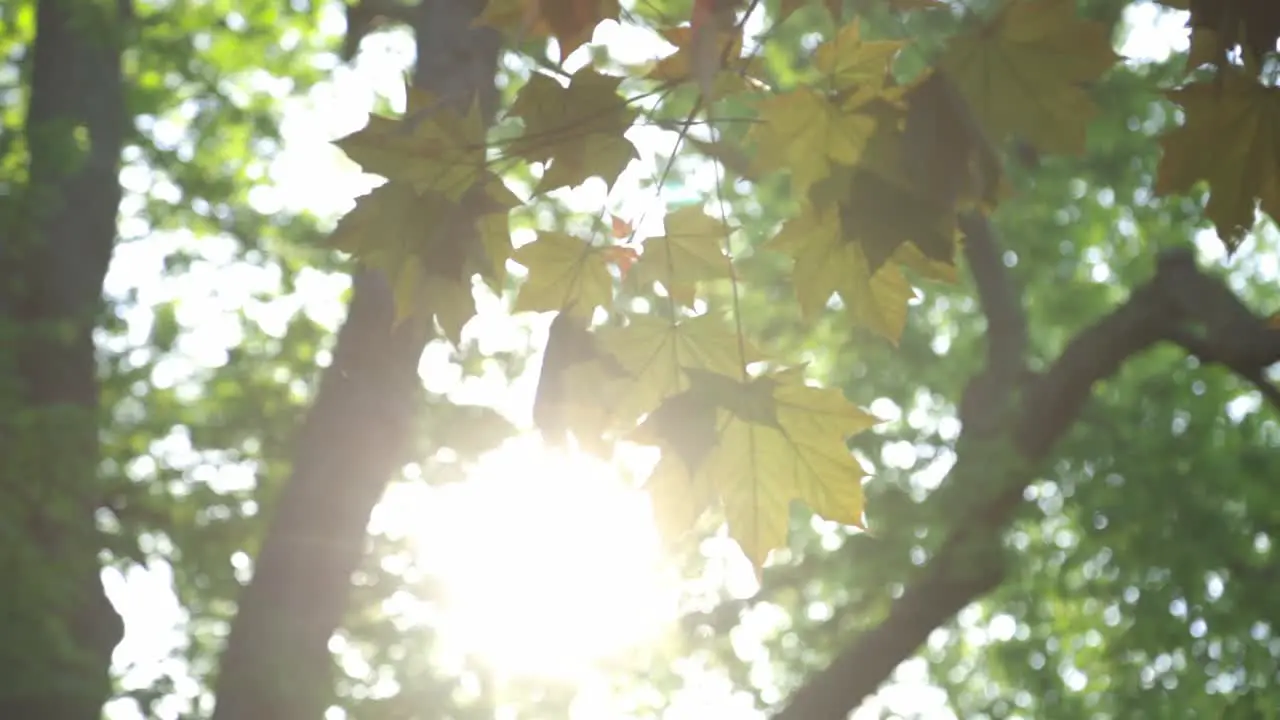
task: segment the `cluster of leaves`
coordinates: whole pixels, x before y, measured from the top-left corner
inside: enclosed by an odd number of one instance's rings
[[[802,315],[812,321],[839,300],[851,323],[897,343],[915,290],[910,279],[953,281],[963,213],[989,213],[1009,191],[1003,173],[1006,161],[1036,162],[1042,154],[1082,154],[1096,110],[1089,87],[1118,62],[1109,25],[1080,16],[1074,0],[1006,0],[985,14],[968,16],[942,49],[926,49],[906,39],[869,39],[859,18],[844,23],[838,3],[822,3],[838,22],[794,84],[774,82],[759,61],[768,44],[746,52],[741,20],[760,4],[697,0],[693,25],[656,28],[677,52],[626,79],[653,90],[628,99],[619,92],[624,79],[588,65],[569,75],[556,67],[532,75],[505,113],[523,127],[516,137],[494,143],[477,107],[465,113],[412,87],[401,119],[373,116],[366,128],[337,142],[361,167],[390,181],[361,199],[335,231],[334,245],[394,276],[401,316],[414,322],[435,322],[455,342],[474,311],[470,282],[477,273],[495,292],[504,286],[507,261],[526,267],[512,311],[555,311],[534,418],[549,441],[573,437],[581,448],[606,454],[619,438],[659,446],[664,453],[648,484],[661,521],[678,534],[716,505],[724,511],[731,533],[757,568],[786,538],[789,503],[799,499],[824,518],[860,525],[864,470],[847,448],[847,439],[877,422],[834,390],[809,386],[802,367],[761,353],[743,332],[735,309],[740,284],[730,222],[691,205],[668,214],[663,235],[635,244],[625,223],[592,239],[553,229],[514,250],[506,214],[522,202],[501,180],[503,169],[525,162],[542,169],[534,197],[600,177],[610,186],[638,153],[624,133],[641,120],[640,100],[691,83],[700,94],[680,132],[684,147],[710,156],[746,179],[786,178],[797,210],[771,241],[746,253],[781,253],[794,260],[791,275]],[[1158,190],[1175,194],[1207,179],[1214,189],[1208,213],[1231,248],[1251,226],[1258,197],[1273,212],[1280,187],[1265,138],[1275,133],[1267,112],[1277,93],[1260,79],[1265,63],[1226,61],[1234,44],[1255,55],[1267,13],[1237,3],[1191,3],[1194,52],[1190,81],[1171,93],[1187,114],[1187,124],[1167,135]],[[492,0],[478,20],[519,39],[555,37],[563,57],[586,42],[601,20],[647,22],[624,14],[615,0]],[[888,0],[875,10],[893,13],[952,13],[949,5],[922,0]],[[767,9],[776,25],[801,8],[803,2],[785,0]],[[701,113],[716,135],[710,141],[691,138],[689,130]],[[711,286],[734,300],[726,309],[712,301]],[[1250,133],[1224,131],[1247,120]],[[1220,34],[1222,27],[1245,27],[1244,34]],[[591,324],[603,308],[610,321]]]

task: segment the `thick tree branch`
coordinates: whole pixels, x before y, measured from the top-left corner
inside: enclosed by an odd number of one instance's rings
[[[1268,403],[1280,411],[1280,389],[1266,377],[1265,371],[1255,368],[1242,368],[1232,367],[1230,363],[1220,360],[1214,350],[1207,341],[1184,328],[1175,328],[1170,334],[1168,339],[1182,347],[1204,364],[1223,364],[1254,385]]]
[[[987,333],[988,337],[987,363],[988,371],[1002,380],[1012,382],[1022,369],[1027,345],[1027,324],[1021,298],[1005,266],[991,223],[985,215],[975,211],[960,217],[960,228],[964,235],[963,250],[976,284],[979,299],[988,323]]]
[[[346,613],[351,576],[361,560],[370,513],[394,473],[411,459],[415,418],[422,406],[422,386],[416,370],[427,336],[408,322],[393,328],[392,290],[382,274],[358,273],[348,317],[338,336],[333,365],[324,372],[315,402],[301,430],[292,475],[282,493],[257,560],[253,580],[243,592],[219,670],[214,720],[311,720],[322,717],[333,693],[332,663],[327,644]],[[470,26],[484,3],[480,0],[422,0],[412,14],[418,49],[415,83],[464,111],[478,95],[489,116],[496,104],[495,78],[499,44],[495,31]],[[441,217],[439,226],[452,229],[458,243],[478,242],[474,217]],[[423,717],[432,717],[433,708],[420,708]]]
[[[800,688],[773,720],[842,720],[880,686],[898,665],[914,653],[934,629],[949,621],[961,609],[998,585],[1001,578],[1000,545],[1003,533],[1038,465],[1075,422],[1095,383],[1117,372],[1126,360],[1158,343],[1194,327],[1203,352],[1243,375],[1256,374],[1280,360],[1280,333],[1250,312],[1220,281],[1199,271],[1189,250],[1163,254],[1154,279],[1134,292],[1126,303],[1075,337],[1048,371],[1027,385],[1015,412],[1008,414],[999,434],[1017,457],[1013,462],[999,462],[990,455],[993,444],[959,445],[957,461],[948,480],[970,490],[980,486],[978,479],[996,475],[986,500],[956,520],[953,531],[916,581],[912,582],[881,625],[859,637],[826,668]],[[940,494],[929,502],[945,501],[952,496]]]

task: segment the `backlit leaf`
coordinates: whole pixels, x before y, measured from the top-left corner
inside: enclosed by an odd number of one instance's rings
[[[538,232],[538,240],[518,248],[511,258],[528,269],[528,276],[520,288],[512,312],[563,310],[589,316],[596,306],[608,305],[612,301],[613,284],[602,249],[592,246],[580,239],[559,231]]]
[[[1280,216],[1280,88],[1263,86],[1241,72],[1229,71],[1214,81],[1195,83],[1170,93],[1170,98],[1182,106],[1186,114],[1186,123],[1164,135],[1161,140],[1164,150],[1155,185],[1156,194],[1188,193],[1201,180],[1209,182],[1210,194],[1205,212],[1229,250],[1234,250],[1255,224],[1255,212],[1260,200],[1263,209],[1273,217]]]
[[[633,421],[642,414],[653,410],[665,399],[688,389],[690,383],[684,370],[692,368],[733,376],[740,374],[745,364],[760,359],[761,353],[746,339],[740,339],[737,333],[723,318],[713,314],[706,314],[673,323],[668,319],[652,315],[634,315],[627,326],[601,329],[600,343],[632,377],[632,381],[617,401],[615,416],[622,422]]]
[[[845,439],[874,425],[878,420],[855,407],[838,391],[805,386],[798,371],[792,370],[744,381],[708,373],[692,373],[690,389],[667,400],[634,435],[637,440],[669,448],[684,466],[659,465],[650,492],[656,507],[678,507],[679,502],[692,502],[696,508],[712,493],[719,498],[732,536],[759,571],[771,550],[785,545],[791,501],[800,500],[825,519],[861,526],[863,511],[862,480],[866,472],[848,450]],[[714,446],[703,450],[690,446],[690,437],[707,444],[714,437]]]
[[[801,88],[774,95],[759,101],[762,124],[754,128],[753,136],[760,145],[774,148],[767,153],[774,170],[787,168],[791,171],[793,192],[802,196],[813,184],[829,175],[833,162],[851,166],[857,161],[876,127],[875,119],[865,114],[847,110],[813,89]]]
[[[852,320],[896,344],[905,326],[907,302],[914,297],[914,291],[895,264],[883,264],[873,275],[860,245],[842,238],[840,219],[835,208],[828,205],[825,209],[807,211],[788,221],[777,236],[768,244],[768,248],[791,255],[795,260],[792,278],[803,315],[811,321],[824,311],[832,294],[839,294]]]
[[[1013,134],[1025,138],[1044,152],[1078,154],[1084,151],[1086,128],[1098,110],[1085,87],[1115,65],[1119,57],[1112,48],[1110,27],[1078,16],[1076,0],[1006,0],[1002,9],[986,24],[952,39],[938,65],[946,70],[994,141],[1000,142]]]
[[[729,229],[725,222],[707,215],[699,206],[686,206],[669,214],[665,221],[666,231],[664,235],[646,240],[643,246],[644,253],[631,272],[640,283],[660,282],[675,301],[686,305],[692,305],[697,282],[731,277],[732,268],[723,248]]]
[[[619,78],[602,75],[588,66],[574,74],[567,88],[547,75],[535,73],[520,91],[510,109],[510,115],[521,118],[525,128],[524,133],[512,143],[510,152],[529,161],[551,163],[536,190],[540,193],[578,184],[592,176],[601,176],[610,186],[636,153],[634,147],[622,134],[635,121],[636,111],[628,106],[618,94]]]

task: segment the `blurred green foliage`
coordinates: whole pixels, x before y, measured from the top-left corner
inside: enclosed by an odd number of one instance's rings
[[[1174,349],[1144,355],[1097,390],[1084,418],[1058,449],[1007,540],[1018,561],[1008,581],[931,640],[921,657],[958,718],[1266,718],[1280,706],[1273,544],[1280,529],[1280,422],[1251,389],[1223,370],[1201,367]],[[680,684],[679,659],[703,658],[764,706],[776,703],[859,631],[880,621],[945,518],[927,517],[920,504],[945,472],[957,433],[953,403],[981,359],[984,325],[972,288],[926,285],[897,349],[868,334],[849,335],[837,315],[807,329],[796,316],[779,263],[762,255],[747,259],[742,314],[752,335],[778,348],[807,352],[817,373],[890,421],[858,439],[855,448],[877,471],[867,487],[875,539],[795,522],[789,559],[767,570],[762,595],[706,611],[706,599],[692,592],[681,641],[660,646],[615,674],[620,693],[636,696],[637,716],[659,709]],[[100,513],[110,565],[169,564],[187,621],[181,654],[202,688],[208,686],[237,594],[288,466],[292,441],[333,330],[297,311],[280,331],[239,308],[232,314],[239,336],[221,358],[174,383],[163,381],[204,328],[182,322],[181,297],[156,299],[112,284],[98,336],[103,454],[100,473],[110,511]],[[315,249],[323,221],[305,214],[255,211],[250,193],[268,184],[265,165],[279,150],[279,97],[304,92],[324,77],[339,39],[319,32],[323,3],[274,0],[138,2],[139,27],[126,55],[132,128],[125,154],[128,184],[117,259],[158,232],[181,231],[208,243],[220,237],[233,252],[211,261],[196,246],[168,253],[160,273],[171,284],[239,262],[269,270],[276,282],[263,301],[293,298],[302,272],[341,272],[343,263]],[[1035,362],[1043,362],[1150,273],[1156,250],[1191,244],[1203,226],[1203,197],[1156,200],[1151,190],[1158,149],[1152,134],[1173,121],[1169,106],[1147,90],[1182,62],[1177,54],[1164,62],[1134,62],[1109,75],[1100,92],[1103,111],[1084,158],[1051,159],[1015,178],[1017,195],[1002,206],[996,222],[1029,311]],[[408,627],[383,608],[399,592],[432,602],[442,591],[429,575],[406,578],[384,559],[410,552],[397,540],[374,537],[368,564],[356,579],[351,618],[342,635],[370,669],[339,681],[339,694],[348,718],[415,718],[423,707],[457,704],[450,717],[494,717],[487,700],[476,698],[432,652],[432,626]],[[35,32],[32,2],[4,0],[0,13],[0,190],[24,183],[26,51]],[[456,481],[464,463],[507,432],[490,418],[440,400],[423,409],[423,464],[432,482]],[[1278,309],[1275,230],[1268,225],[1237,260],[1220,263],[1236,289],[1256,308]],[[791,208],[784,186],[733,182],[725,196],[753,246],[767,239]],[[831,29],[817,7],[800,11],[778,30],[765,60],[772,78],[787,83],[813,32]],[[118,687],[149,716],[173,717],[165,698],[193,695],[181,676],[163,671],[143,687]],[[536,686],[517,693],[521,717],[562,717],[567,693]],[[589,225],[549,202],[515,213],[512,228]],[[689,3],[652,0],[635,8],[640,17],[687,17]],[[752,639],[742,619],[781,618],[765,635],[762,653],[743,657]],[[664,102],[658,117],[681,119],[693,100],[677,92]],[[894,29],[924,38],[947,30],[933,15],[919,26]],[[461,366],[474,369],[485,362],[474,343],[455,352]],[[684,559],[690,577],[702,573],[708,560],[692,545]],[[1098,17],[1115,19],[1126,2],[1089,2]],[[249,482],[211,483],[216,471],[239,467]],[[697,168],[681,161],[667,182],[680,187]],[[16,214],[0,192],[0,237]],[[460,428],[473,419],[493,435],[482,441]],[[523,370],[519,355],[500,359],[509,375]],[[144,336],[127,332],[126,318],[150,328]],[[457,449],[458,461],[439,459],[441,445]],[[398,692],[383,693],[382,675],[394,678]],[[207,696],[186,717],[207,715]],[[0,604],[23,602],[19,587]],[[502,73],[529,72],[514,61]],[[182,116],[181,133],[165,127]]]

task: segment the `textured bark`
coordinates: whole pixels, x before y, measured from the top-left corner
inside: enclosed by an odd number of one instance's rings
[[[315,720],[333,700],[333,663],[327,645],[346,612],[352,574],[362,558],[369,515],[395,472],[412,459],[414,419],[424,404],[417,367],[427,337],[407,322],[392,330],[393,303],[389,285],[380,273],[358,273],[347,319],[339,333],[332,366],[324,372],[316,398],[299,436],[292,475],[279,499],[250,583],[242,592],[215,688],[215,720]],[[489,114],[496,104],[495,78],[499,43],[494,31],[469,26],[483,4],[477,0],[424,0],[412,11],[418,51],[414,82],[464,110],[478,93]],[[448,218],[451,226],[474,228],[474,218]],[[458,242],[479,242],[472,230]]]
[[[35,40],[31,49],[31,92],[25,126],[29,152],[27,181],[5,205],[6,233],[0,240],[0,376],[0,573],[7,581],[0,608],[0,717],[51,720],[96,720],[110,694],[110,657],[123,632],[122,622],[107,599],[101,583],[94,515],[98,494],[98,390],[92,333],[101,308],[102,286],[115,238],[121,190],[118,182],[119,160],[126,124],[120,50],[131,10],[124,2],[85,3],[68,0],[42,0],[37,4]]]
[[[984,222],[966,224],[966,250],[990,326],[988,368],[1001,367],[1010,374],[1003,387],[995,387],[985,371],[977,376],[980,397],[967,402],[973,408],[988,406],[995,395],[1013,398],[1013,407],[974,427],[961,409],[964,428],[956,448],[957,460],[946,482],[929,501],[958,519],[940,549],[895,603],[884,622],[854,640],[827,668],[813,676],[792,696],[773,720],[843,720],[886,681],[896,667],[918,650],[933,630],[951,620],[959,611],[999,585],[1003,578],[1002,538],[1040,464],[1075,423],[1095,384],[1114,375],[1127,361],[1163,341],[1180,345],[1206,362],[1221,364],[1261,387],[1264,396],[1279,408],[1277,388],[1264,378],[1264,370],[1280,362],[1280,330],[1247,309],[1222,281],[1200,271],[1190,250],[1163,253],[1153,280],[1135,290],[1127,301],[1075,336],[1045,374],[1029,375],[1006,355],[1017,354],[1025,336],[1024,321],[1003,268],[996,261],[994,240]]]

